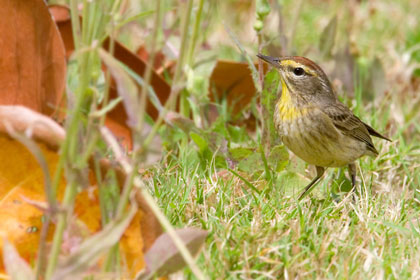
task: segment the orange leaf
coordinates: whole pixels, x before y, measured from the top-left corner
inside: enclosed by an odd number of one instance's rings
[[[21,256],[28,261],[33,260],[36,255],[42,224],[42,219],[43,213],[38,209],[24,200],[25,199],[41,202],[45,202],[43,173],[36,160],[23,145],[7,137],[4,134],[0,136],[0,218],[0,240],[5,238],[11,242],[16,248]],[[50,172],[54,171],[58,156],[56,153],[48,149],[45,144],[40,146],[46,159],[50,164]],[[66,183],[63,180],[60,185],[61,195]],[[3,270],[3,265],[1,262],[0,266]],[[51,238],[52,231],[49,235]]]
[[[21,257],[32,264],[36,257],[42,224],[43,211],[28,201],[35,201],[39,204],[45,204],[44,183],[43,173],[34,156],[20,143],[8,137],[5,130],[10,127],[17,132],[22,133],[32,129],[32,135],[37,136],[39,146],[48,164],[49,172],[53,175],[59,156],[54,149],[64,136],[62,128],[46,117],[20,106],[0,106],[0,221],[0,247],[4,237],[15,246]],[[161,231],[159,224],[146,203],[137,194],[136,198],[139,209],[120,241],[122,258],[127,267],[127,272],[133,275],[145,266],[143,253],[145,249],[150,247]],[[89,176],[91,186],[86,186],[76,197],[74,217],[92,234],[101,230],[101,217],[97,187],[93,176]],[[57,193],[58,201],[62,199],[66,184],[64,176],[60,182]],[[121,187],[125,179],[124,174],[117,170],[118,181]],[[41,131],[47,128],[49,132],[49,139],[42,139]],[[103,161],[100,168],[104,172],[111,167],[107,162]],[[51,227],[47,237],[48,242],[51,238],[55,227]],[[4,270],[2,257],[0,252],[0,270]],[[15,116],[22,116],[16,121]],[[77,238],[87,238],[82,235]]]

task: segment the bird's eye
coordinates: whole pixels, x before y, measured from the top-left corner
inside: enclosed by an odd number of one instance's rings
[[[293,73],[297,76],[301,76],[305,73],[304,69],[300,67],[296,67],[295,69],[294,67]]]

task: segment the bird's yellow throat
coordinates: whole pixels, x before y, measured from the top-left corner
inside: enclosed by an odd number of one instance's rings
[[[281,79],[282,89],[281,96],[278,101],[276,105],[278,110],[277,111],[279,115],[280,116],[278,116],[281,121],[290,121],[301,117],[306,114],[307,111],[306,108],[300,108],[295,105],[292,99],[292,97],[287,85],[286,84],[283,77]]]

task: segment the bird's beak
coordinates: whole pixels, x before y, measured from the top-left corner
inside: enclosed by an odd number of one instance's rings
[[[261,59],[271,65],[277,68],[281,67],[280,66],[279,62],[280,60],[278,58],[267,56],[261,54],[257,54],[257,57]]]

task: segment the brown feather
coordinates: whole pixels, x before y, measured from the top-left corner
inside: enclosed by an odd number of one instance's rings
[[[366,144],[367,149],[377,156],[378,152],[374,146],[371,138],[368,129],[365,124],[350,111],[350,109],[340,102],[337,102],[333,105],[323,107],[324,114],[325,112],[332,120],[334,125],[338,129],[344,134],[352,137]]]

